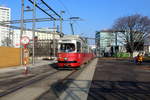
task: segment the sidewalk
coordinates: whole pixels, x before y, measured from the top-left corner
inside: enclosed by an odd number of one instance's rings
[[[27,67],[33,68],[36,67],[44,65],[53,64],[51,63],[55,63],[58,61],[52,60],[36,60],[34,65],[32,64],[27,65]],[[4,73],[11,72],[19,70],[24,69],[25,66],[23,65],[19,66],[17,66],[5,68],[1,68],[0,70],[0,74]]]

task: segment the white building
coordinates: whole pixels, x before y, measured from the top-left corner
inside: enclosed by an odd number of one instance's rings
[[[150,36],[149,36],[145,39],[144,44],[144,49],[145,53],[149,55],[150,57]]]
[[[36,29],[42,32],[35,32],[35,37],[39,38],[37,39],[40,40],[53,40],[53,38],[58,39],[60,38],[60,36],[58,32],[54,31],[52,30],[54,29],[43,28],[41,29]],[[17,48],[21,47],[20,46],[20,30],[19,29],[15,29],[13,32],[13,46]],[[22,36],[25,36],[29,37],[30,41],[31,39],[32,41],[33,33],[34,32],[28,30],[24,31]]]
[[[11,9],[9,8],[0,6],[0,21],[7,21],[11,19]],[[2,41],[7,37],[9,37],[8,35],[9,31],[9,28],[7,27],[0,26],[0,47],[2,45]]]

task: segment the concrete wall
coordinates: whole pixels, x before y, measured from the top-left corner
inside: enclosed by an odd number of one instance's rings
[[[0,47],[0,68],[9,67],[20,65],[20,49],[18,48],[4,47]]]

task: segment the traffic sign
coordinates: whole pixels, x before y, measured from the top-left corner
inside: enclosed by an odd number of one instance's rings
[[[30,40],[28,36],[23,36],[21,39],[21,43],[22,45],[26,45],[29,44]]]

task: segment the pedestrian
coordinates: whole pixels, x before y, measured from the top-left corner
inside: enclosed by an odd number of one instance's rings
[[[138,54],[135,59],[136,64],[141,64],[143,61],[143,55],[142,54]]]

